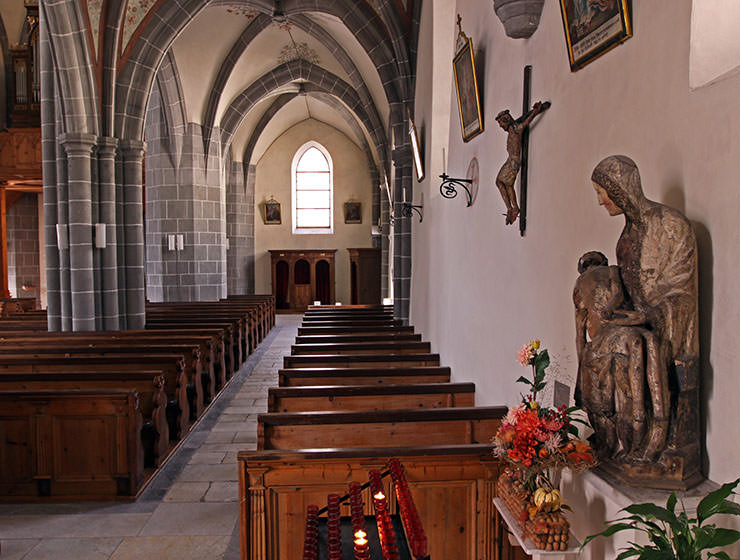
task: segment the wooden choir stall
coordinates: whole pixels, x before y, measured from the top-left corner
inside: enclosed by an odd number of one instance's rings
[[[336,249],[306,249],[302,250],[270,250],[271,257],[272,285],[277,309],[290,310],[304,310],[315,301],[319,301],[323,304],[333,304],[335,300],[335,257]]]

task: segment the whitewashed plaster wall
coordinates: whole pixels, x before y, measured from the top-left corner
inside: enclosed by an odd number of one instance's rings
[[[439,195],[440,164],[433,164],[420,188],[425,192],[425,219],[421,225],[414,219],[411,320],[451,367],[456,381],[475,381],[477,405],[515,404],[522,389],[514,381],[523,371],[514,358],[521,343],[540,337],[554,359],[550,374],[573,387],[576,372],[575,335],[572,295],[578,257],[587,250],[602,250],[614,263],[616,242],[625,221],[620,217],[610,218],[597,203],[589,178],[600,159],[613,154],[627,154],[639,164],[646,196],[684,211],[696,228],[700,253],[702,374],[708,475],[720,483],[740,476],[740,434],[736,412],[740,396],[736,331],[740,318],[737,291],[740,262],[737,216],[740,209],[740,112],[737,108],[740,75],[694,91],[689,86],[691,7],[690,0],[639,0],[633,3],[634,37],[574,74],[569,69],[559,3],[546,1],[539,29],[528,41],[507,38],[490,2],[436,0],[423,5],[417,79],[416,122],[424,131],[424,146],[438,145],[439,138],[431,139],[433,98],[450,93],[436,90],[436,84],[450,83],[433,74],[431,29],[440,27],[433,19],[439,4],[454,6],[477,50],[486,130],[467,144],[462,142],[455,96],[451,99],[447,173],[463,177],[473,156],[479,159],[481,184],[477,202],[468,209],[461,200],[443,200]],[[526,236],[521,238],[517,227],[504,225],[504,205],[493,180],[505,158],[505,135],[493,118],[505,107],[521,114],[523,65],[533,64],[532,100],[551,100],[552,108],[533,126],[530,143],[528,223]],[[455,20],[445,22],[453,34]],[[450,73],[452,53],[445,55]]]
[[[270,249],[337,249],[335,260],[335,291],[337,302],[350,303],[350,288],[348,247],[371,247],[372,195],[367,159],[362,151],[343,134],[334,128],[314,119],[307,119],[286,131],[268,148],[256,166],[255,205],[255,293],[272,293],[272,287]],[[296,151],[309,140],[315,140],[325,147],[332,157],[334,173],[334,234],[292,234],[291,193],[291,164]],[[281,203],[281,225],[265,225],[262,218],[262,204],[272,196]],[[343,203],[352,199],[362,202],[362,224],[345,224]]]

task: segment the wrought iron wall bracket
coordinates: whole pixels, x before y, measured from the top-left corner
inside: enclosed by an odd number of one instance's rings
[[[440,193],[445,198],[452,199],[456,197],[458,193],[458,188],[462,188],[466,194],[468,207],[472,206],[472,193],[469,187],[473,183],[473,179],[453,178],[449,177],[445,172],[439,177],[443,180],[440,186]]]

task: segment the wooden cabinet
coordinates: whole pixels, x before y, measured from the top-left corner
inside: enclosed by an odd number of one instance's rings
[[[272,292],[275,298],[277,309],[303,311],[315,301],[319,301],[323,304],[333,304],[335,300],[335,257],[336,249],[304,250],[270,250],[272,265]]]
[[[348,248],[350,260],[351,298],[351,304],[381,304],[381,250],[377,248]]]

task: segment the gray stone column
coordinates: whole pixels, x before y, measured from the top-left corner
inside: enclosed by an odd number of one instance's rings
[[[104,330],[118,330],[122,328],[119,311],[116,206],[116,151],[118,144],[118,139],[109,137],[100,137],[98,141],[99,204],[99,218],[101,223],[105,224],[106,246],[101,251],[100,267],[102,298],[102,326]]]
[[[41,79],[41,119],[43,191],[43,221],[45,245],[47,298],[47,312],[48,330],[53,331],[60,331],[62,327],[61,314],[60,269],[60,257],[56,239],[57,207],[57,184],[56,162],[57,154],[55,101],[55,81],[53,77],[53,60],[44,11],[41,10],[39,31]]]
[[[84,133],[68,133],[59,138],[66,151],[67,157],[68,206],[68,226],[70,269],[70,279],[72,319],[72,331],[95,330],[95,298],[92,233],[91,153],[96,144],[96,136]]]
[[[395,169],[394,184],[394,227],[393,262],[394,316],[408,323],[411,277],[411,218],[403,217],[402,212],[404,189],[409,200],[413,200],[413,191],[411,183],[411,151],[409,146],[406,144],[393,150],[393,160]]]
[[[381,192],[380,207],[381,239],[381,288],[382,298],[390,298],[389,266],[390,234],[390,207],[384,187]]]
[[[122,311],[126,318],[126,329],[142,329],[145,325],[145,253],[144,240],[142,182],[142,165],[145,148],[144,142],[133,140],[122,140],[120,144],[122,157],[123,201],[123,240],[125,259],[125,307]]]

